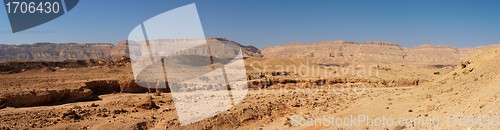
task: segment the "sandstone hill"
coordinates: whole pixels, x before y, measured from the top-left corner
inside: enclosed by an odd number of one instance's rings
[[[461,58],[470,54],[483,47],[469,48],[456,48],[449,46],[444,46],[424,45],[408,48],[393,43],[385,42],[363,42],[359,43],[355,42],[337,41],[325,41],[327,42],[310,43],[312,44],[293,43],[285,45],[267,47],[262,50],[263,55],[267,58],[277,57],[286,58],[292,58],[309,59],[319,64],[323,64],[344,65],[352,63],[386,63],[432,65],[454,65],[458,64]]]
[[[81,60],[91,59],[110,60],[116,60],[128,55],[128,41],[122,41],[115,45],[108,43],[76,44],[78,43],[64,43],[60,44],[52,43],[38,43],[32,44],[12,45],[8,45],[0,44],[0,62],[17,61],[63,61],[68,59]],[[217,42],[240,46],[242,48],[244,55],[249,56],[254,56],[259,57],[260,53],[258,49],[252,46],[243,46],[236,42],[221,38],[211,38],[206,41],[211,42]]]
[[[500,107],[499,103],[500,89],[498,89],[500,82],[499,72],[500,52],[500,48],[496,47],[479,51],[477,54],[465,58],[456,68],[456,69],[433,82],[427,83],[417,88],[406,91],[402,91],[395,93],[387,93],[372,99],[364,99],[352,106],[354,109],[343,114],[345,115],[356,114],[367,114],[373,117],[427,117],[442,117],[442,124],[438,127],[452,129],[463,129],[467,128],[478,129],[498,129],[498,122],[492,125],[487,125],[487,120],[472,122],[467,122],[468,124],[449,124],[443,118],[450,116],[455,116],[455,118],[469,118],[469,116],[474,116],[474,119],[498,116],[500,113],[499,109]],[[432,127],[427,126],[420,126],[428,129]]]

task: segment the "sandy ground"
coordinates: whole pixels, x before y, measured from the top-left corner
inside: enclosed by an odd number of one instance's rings
[[[338,113],[333,117],[342,119],[354,117],[356,123],[345,125],[341,122],[332,127],[332,123],[321,123],[306,121],[301,122],[298,127],[293,127],[293,129],[500,129],[500,107],[499,102],[500,92],[499,85],[500,87],[499,64],[500,48],[492,48],[466,58],[457,68],[432,82],[426,83],[410,89],[400,90],[394,92],[384,93],[375,97],[363,98],[353,103],[346,105],[347,109]],[[306,119],[318,119],[324,121],[323,115],[304,118]],[[268,127],[271,128],[279,128],[278,123],[274,123],[276,127]],[[334,120],[329,118],[328,122]],[[358,119],[362,119],[361,123]]]
[[[470,57],[460,65],[451,67],[447,66],[442,67],[393,64],[384,64],[368,65],[360,64],[338,68],[334,66],[323,66],[311,65],[307,67],[333,73],[354,72],[346,75],[301,75],[304,71],[284,71],[274,68],[258,72],[267,65],[291,64],[300,65],[306,61],[300,60],[288,61],[281,59],[252,59],[260,62],[255,67],[247,66],[247,73],[251,82],[259,86],[250,89],[247,95],[227,110],[214,112],[214,105],[229,106],[226,104],[217,102],[228,98],[220,95],[228,91],[209,93],[202,91],[196,91],[189,93],[163,93],[159,96],[152,93],[125,93],[115,92],[101,93],[87,90],[84,86],[93,81],[105,81],[107,84],[98,84],[94,87],[110,87],[108,83],[115,83],[120,87],[127,86],[121,82],[131,79],[131,66],[109,67],[59,68],[49,71],[43,70],[31,70],[19,73],[0,75],[2,91],[0,91],[0,103],[4,106],[0,110],[0,129],[162,129],[320,129],[416,129],[497,128],[497,126],[418,126],[410,120],[410,125],[399,125],[377,126],[368,125],[348,126],[327,126],[317,125],[300,119],[313,119],[327,115],[340,118],[363,115],[374,117],[428,118],[448,115],[456,113],[476,116],[490,114],[499,114],[498,97],[500,93],[498,73],[499,49],[493,49]],[[213,115],[209,118],[181,126],[182,117],[178,116],[186,113],[179,108],[195,108],[199,112],[192,115]],[[363,65],[380,72],[376,75],[370,75],[363,71]],[[341,86],[329,87],[317,81],[332,82]],[[203,103],[181,106],[177,103],[191,104],[198,101]],[[54,99],[61,97],[75,100]],[[300,87],[285,87],[292,84]],[[364,85],[347,85],[359,83]],[[262,81],[268,81],[263,86]],[[178,97],[190,97],[184,99]]]
[[[286,117],[298,113],[302,113],[306,116],[317,116],[326,113],[335,113],[347,109],[347,105],[352,103],[364,97],[375,97],[383,93],[392,93],[396,91],[409,89],[411,87],[404,87],[400,88],[378,88],[356,89],[345,89],[331,90],[327,89],[309,90],[251,90],[242,102],[229,110],[221,113],[214,117],[193,124],[182,126],[179,125],[177,113],[172,99],[171,94],[165,93],[160,96],[154,96],[154,94],[131,94],[125,93],[109,94],[98,96],[102,100],[93,101],[70,103],[60,105],[19,108],[7,108],[0,110],[0,115],[2,122],[2,127],[6,128],[14,126],[15,129],[20,128],[67,129],[105,129],[109,128],[130,129],[150,128],[161,129],[167,128],[174,129],[189,129],[193,128],[198,129],[210,128],[217,129],[228,128],[251,129],[259,127],[270,127],[289,128],[290,125],[281,121],[286,121]],[[202,106],[191,106],[202,108]]]

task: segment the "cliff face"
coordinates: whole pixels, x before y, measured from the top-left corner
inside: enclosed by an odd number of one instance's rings
[[[125,56],[128,57],[128,43],[126,40],[115,45],[107,43],[80,44],[74,43],[65,43],[61,44],[49,43],[21,44],[23,45],[6,45],[0,44],[0,62],[17,61],[21,61],[25,60],[30,61],[61,61],[69,59],[81,60],[86,59],[93,59],[112,60],[119,59]],[[250,46],[243,46],[236,42],[218,38],[206,40],[212,42],[221,42],[229,44],[234,45],[240,46],[246,56],[260,56],[259,50],[254,47]]]
[[[347,64],[364,62],[362,63],[397,63],[412,64],[435,65],[454,65],[459,63],[461,58],[472,53],[482,47],[474,48],[455,48],[448,46],[442,46],[424,45],[411,48],[406,48],[396,44],[385,42],[364,42],[360,43],[340,41],[334,41],[332,42],[323,42],[307,44],[293,43],[285,45],[269,47],[263,49],[262,52],[265,57],[295,58],[308,59],[319,64]]]
[[[114,47],[114,45],[105,43],[85,44],[68,43],[64,44],[44,43],[37,43],[33,44],[13,45],[4,45],[0,46],[0,62],[12,61],[25,60],[48,61],[60,61],[68,59],[111,59],[110,54],[111,51]]]
[[[454,65],[458,64],[462,57],[472,54],[472,53],[486,47],[466,48],[457,48],[446,46],[423,45],[410,48],[406,48],[399,45],[387,42],[364,42],[360,43],[340,41],[331,41],[314,43],[308,44],[294,43],[278,46],[273,46],[265,48],[261,51],[253,46],[245,46],[233,41],[222,38],[210,38],[206,40],[209,43],[215,43],[212,48],[218,50],[211,53],[221,53],[221,55],[234,53],[234,46],[240,47],[244,56],[249,57],[285,58],[294,58],[307,59],[320,64],[336,64],[340,65],[344,64],[361,63],[393,63],[412,64],[435,65]],[[128,41],[123,41],[115,45],[107,43],[79,44],[73,43],[58,44],[50,43],[41,43],[17,45],[4,45],[0,44],[0,62],[27,60],[32,61],[61,61],[69,59],[81,60],[88,59],[114,60],[129,56]],[[192,51],[201,51],[204,49],[192,49]]]

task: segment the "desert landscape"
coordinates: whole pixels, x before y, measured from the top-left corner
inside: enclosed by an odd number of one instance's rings
[[[293,43],[259,49],[255,47],[242,45],[235,41],[223,38],[209,38],[208,43],[240,47],[244,60],[248,91],[241,101],[227,110],[206,119],[182,126],[173,101],[191,102],[175,98],[164,88],[157,89],[141,86],[135,81],[128,49],[128,40],[116,44],[98,43],[89,44],[67,43],[63,44],[43,43],[16,45],[0,45],[0,129],[132,129],[136,130],[147,129],[388,129],[392,130],[405,129],[500,129],[499,119],[473,121],[462,123],[449,123],[447,117],[453,117],[453,121],[471,116],[475,119],[500,116],[499,98],[500,72],[500,46],[495,44],[470,48],[457,48],[449,46],[424,45],[408,48],[395,43],[383,42],[364,42],[326,41],[314,43]],[[426,120],[425,124],[415,120],[405,120],[402,124],[378,125],[364,122],[354,125],[331,125],[326,125],[315,119],[324,119],[325,115],[337,118],[348,118],[362,115],[374,118],[409,118]],[[196,99],[223,99],[217,95],[195,94],[204,92],[205,88],[184,89],[177,95],[192,96]],[[208,109],[206,103],[192,108]],[[234,51],[228,50],[216,53],[226,54]],[[427,119],[438,119],[431,122]]]

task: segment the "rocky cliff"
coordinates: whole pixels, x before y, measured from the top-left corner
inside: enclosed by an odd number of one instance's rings
[[[456,48],[449,46],[424,45],[408,48],[393,43],[385,42],[364,42],[328,41],[308,44],[294,43],[284,45],[265,47],[262,51],[252,46],[245,46],[233,41],[222,38],[210,38],[206,40],[209,43],[217,43],[213,48],[227,50],[227,52],[221,51],[216,51],[216,53],[233,53],[234,50],[225,49],[231,46],[240,46],[245,57],[288,58],[297,58],[310,60],[319,64],[330,65],[343,65],[355,63],[393,63],[412,64],[435,65],[455,65],[459,63],[460,59],[484,47],[466,48]],[[15,45],[6,45],[0,44],[0,62],[29,60],[27,61],[61,61],[69,59],[81,60],[86,59],[91,59],[114,60],[129,56],[128,51],[128,42],[124,41],[116,44],[102,43],[83,44],[69,43],[60,44],[50,43],[42,43]],[[197,49],[192,50],[197,52]]]
[[[453,65],[458,64],[461,58],[472,53],[478,49],[483,47],[469,48],[456,48],[449,46],[443,46],[425,45],[409,48],[404,47],[397,44],[385,42],[363,42],[359,43],[355,42],[337,41],[328,41],[326,42],[322,42],[307,44],[297,43],[293,43],[285,45],[268,47],[263,49],[262,52],[264,56],[270,58],[274,57],[287,58],[295,58],[308,59],[319,64],[332,64],[339,65],[364,62],[362,63],[397,63],[412,64],[435,65]]]
[[[121,52],[124,50],[118,50],[114,48],[121,46],[120,44],[116,45],[105,43],[80,44],[74,43],[54,44],[56,43],[36,43],[34,44],[10,45],[0,45],[0,62],[13,61],[25,60],[34,61],[61,61],[69,59],[111,59],[117,57],[126,56]]]
[[[64,43],[60,44],[52,43],[38,43],[30,44],[12,45],[8,45],[0,44],[0,62],[17,61],[61,61],[69,59],[81,60],[86,59],[93,59],[112,60],[121,58],[128,55],[128,41],[124,41],[118,43],[115,45],[108,43],[76,44],[78,43]],[[242,49],[245,56],[261,56],[259,50],[252,46],[243,46],[238,43],[226,39],[218,38],[212,38],[207,40],[209,42],[220,42],[240,46]]]

